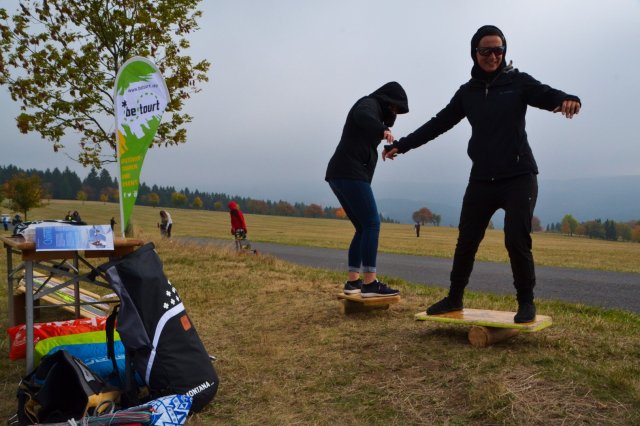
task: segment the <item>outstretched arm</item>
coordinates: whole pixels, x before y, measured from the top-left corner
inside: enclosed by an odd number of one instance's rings
[[[418,147],[434,139],[449,130],[462,120],[466,116],[462,101],[461,93],[462,87],[454,95],[449,104],[427,122],[410,134],[392,143],[392,146],[386,146],[382,153],[383,160],[388,159],[392,159],[398,154],[403,154],[410,150]]]

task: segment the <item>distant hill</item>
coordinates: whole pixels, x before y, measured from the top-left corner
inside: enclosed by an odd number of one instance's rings
[[[561,221],[565,214],[572,214],[579,222],[594,219],[608,219],[619,221],[640,220],[640,175],[595,178],[539,180],[539,195],[535,213],[544,226]],[[402,223],[412,223],[411,214],[423,206],[442,216],[441,226],[457,226],[465,184],[426,184],[411,183],[403,184],[401,190],[379,183],[377,188],[379,210],[385,215]],[[496,228],[502,228],[503,214],[500,210],[492,219]]]
[[[572,214],[579,222],[599,218],[603,220],[608,219],[617,221],[640,220],[640,175],[627,176],[596,178],[588,178],[565,180],[541,180],[539,199],[536,214],[543,223],[560,222],[564,214]]]

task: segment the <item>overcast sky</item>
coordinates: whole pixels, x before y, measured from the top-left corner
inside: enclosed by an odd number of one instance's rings
[[[264,198],[337,204],[323,179],[326,165],[339,139],[346,114],[356,100],[391,80],[400,82],[408,94],[410,113],[399,116],[392,130],[397,138],[413,131],[445,106],[459,86],[469,79],[471,66],[470,39],[478,27],[488,23],[502,28],[508,43],[507,61],[542,82],[581,98],[584,109],[572,120],[530,107],[527,117],[527,131],[543,180],[601,176],[640,175],[640,142],[638,137],[640,86],[640,0],[618,0],[426,1],[331,0],[315,1],[283,0],[220,0],[203,2],[200,29],[191,36],[193,60],[210,60],[209,82],[185,106],[194,119],[188,127],[188,143],[182,146],[149,150],[140,179],[147,183]],[[373,185],[401,190],[408,183],[464,183],[469,176],[470,162],[465,152],[471,129],[465,119],[449,132],[392,162],[379,162]],[[23,168],[70,167],[84,177],[88,171],[76,165],[62,153],[53,154],[51,144],[34,135],[20,135],[13,120],[18,110],[4,87],[0,87],[1,165],[13,164]],[[73,156],[77,138],[70,134],[64,141]],[[12,11],[15,0],[1,2]],[[115,178],[117,169],[110,165],[109,170]]]

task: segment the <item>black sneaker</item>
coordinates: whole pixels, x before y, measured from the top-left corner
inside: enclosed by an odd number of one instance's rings
[[[399,290],[396,290],[389,287],[384,283],[376,280],[369,284],[363,284],[361,290],[361,297],[365,298],[372,297],[377,297],[394,296],[400,294]]]
[[[430,306],[426,311],[427,315],[435,315],[442,314],[450,312],[463,310],[463,306],[462,301],[454,301],[448,296]]]
[[[514,318],[514,323],[526,323],[534,321],[536,317],[536,308],[533,302],[525,303],[519,304],[518,310]]]
[[[361,293],[362,282],[361,278],[353,281],[346,281],[344,285],[344,289],[343,290],[344,294],[357,294]]]

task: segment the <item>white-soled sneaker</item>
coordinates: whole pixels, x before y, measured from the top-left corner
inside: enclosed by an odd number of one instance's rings
[[[356,279],[358,280],[350,281],[346,281],[344,285],[344,289],[343,290],[344,294],[360,294],[361,292],[361,288],[363,283],[361,279]]]
[[[399,290],[392,289],[386,284],[377,280],[369,284],[363,284],[361,291],[361,297],[365,298],[372,297],[377,297],[394,296],[400,294]]]

